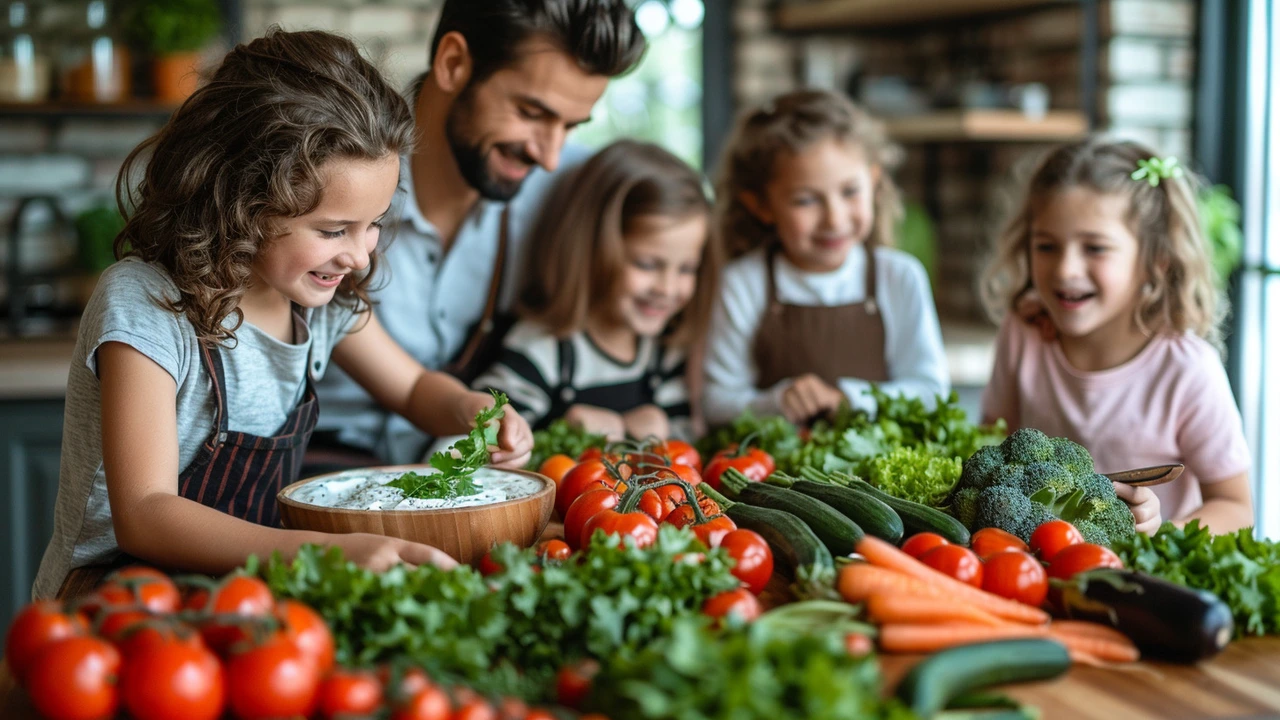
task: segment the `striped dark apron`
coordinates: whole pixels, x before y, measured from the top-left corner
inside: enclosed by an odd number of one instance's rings
[[[219,348],[201,344],[201,360],[212,381],[216,428],[178,479],[178,490],[180,495],[238,518],[273,527],[281,525],[276,496],[278,491],[299,478],[303,455],[318,416],[318,404],[310,373],[306,374],[304,395],[276,433],[266,437],[229,430],[224,367]],[[76,568],[69,573],[58,594],[59,598],[71,599],[86,595],[113,569],[139,561],[123,554],[111,564]]]

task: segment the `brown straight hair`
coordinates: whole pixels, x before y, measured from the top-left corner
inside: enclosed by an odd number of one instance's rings
[[[325,162],[336,159],[375,160],[407,153],[413,143],[413,122],[405,102],[349,39],[321,31],[285,32],[273,27],[265,36],[233,48],[207,82],[190,97],[159,132],[139,145],[126,159],[117,179],[115,196],[128,221],[115,242],[116,257],[134,256],[163,267],[177,288],[177,301],[163,301],[166,308],[186,316],[203,342],[216,343],[232,339],[244,317],[237,306],[250,282],[252,263],[258,252],[275,237],[273,219],[303,216],[317,206],[322,198]],[[365,274],[344,278],[333,301],[351,304],[360,313],[369,306],[368,284],[376,272],[376,251]],[[223,324],[229,315],[237,318],[230,329]],[[131,185],[145,161],[137,187]]]
[[[655,144],[623,140],[604,148],[558,184],[545,203],[546,208],[536,224],[530,246],[530,275],[518,308],[522,316],[540,324],[559,338],[584,329],[591,309],[609,301],[618,287],[626,260],[625,247],[626,235],[646,230],[655,221],[675,222],[702,214],[708,218],[708,236],[704,244],[695,294],[675,320],[667,341],[686,346],[706,328],[724,253],[710,220],[711,206],[701,177],[683,161]]]

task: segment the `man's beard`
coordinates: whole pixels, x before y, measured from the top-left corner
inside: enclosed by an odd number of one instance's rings
[[[494,174],[488,166],[487,159],[490,153],[504,151],[507,155],[532,166],[537,162],[526,153],[523,143],[497,144],[487,150],[478,142],[474,142],[467,137],[465,128],[471,124],[473,112],[473,98],[471,88],[467,88],[458,96],[448,114],[446,121],[446,138],[458,168],[465,181],[483,197],[489,200],[504,202],[511,200],[520,190],[525,178],[513,181],[503,179]]]

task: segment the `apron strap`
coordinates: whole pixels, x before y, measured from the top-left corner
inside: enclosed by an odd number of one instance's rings
[[[873,315],[878,313],[876,259],[875,247],[864,243],[864,247],[866,256],[866,272],[865,285],[866,289],[865,306],[868,313]]]
[[[200,342],[202,361],[206,370],[210,374],[214,401],[216,434],[211,445],[216,445],[225,440],[228,429],[228,423],[226,397],[226,384],[224,368],[219,347],[213,343]]]
[[[766,249],[765,256],[766,290],[766,308],[775,308],[778,303],[776,290],[775,271],[775,259],[777,252],[777,248],[776,244],[772,244]]]
[[[494,317],[496,313],[499,296],[505,277],[505,260],[509,242],[510,204],[506,204],[503,209],[500,220],[500,228],[498,244],[495,255],[494,266],[483,312],[479,322],[460,353],[445,371],[457,375],[468,366],[495,327]]]
[[[644,376],[644,381],[650,402],[654,403],[657,389],[662,385],[662,368],[666,346],[662,343],[661,338],[650,338],[646,340],[650,345],[650,358]]]

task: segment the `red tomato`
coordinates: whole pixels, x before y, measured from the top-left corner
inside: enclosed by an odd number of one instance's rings
[[[731,519],[724,515],[719,515],[709,518],[706,522],[690,526],[694,533],[707,548],[717,547],[722,543],[725,536],[731,532],[737,530],[737,526]]]
[[[669,439],[654,446],[651,451],[667,460],[667,465],[672,466],[679,464],[693,468],[700,474],[703,467],[700,455],[692,445],[683,441],[675,439]]]
[[[600,669],[598,662],[587,659],[561,667],[556,678],[557,702],[569,708],[578,709],[590,690],[592,681]]]
[[[555,506],[561,517],[565,517],[573,502],[588,490],[599,488],[618,490],[619,480],[611,475],[604,462],[598,459],[581,462],[566,474],[557,488]],[[623,473],[620,467],[619,474]]]
[[[566,543],[573,549],[580,549],[589,544],[590,536],[584,532],[587,522],[598,513],[616,508],[620,501],[618,493],[610,489],[599,487],[587,491],[577,498],[564,516],[564,535]]]
[[[101,608],[108,606],[141,606],[155,613],[175,613],[181,607],[181,596],[176,586],[168,576],[156,569],[144,566],[131,566],[111,573],[82,607],[92,616]]]
[[[565,476],[577,463],[573,458],[563,454],[557,454],[549,457],[543,462],[539,468],[538,472],[543,475],[548,477],[558,486],[562,481]]]
[[[199,633],[191,626],[170,621],[158,621],[153,618],[151,622],[136,628],[130,628],[119,640],[113,641],[125,661],[152,645],[173,642],[181,643],[193,648],[207,648]]]
[[[983,571],[983,589],[994,594],[1026,604],[1033,607],[1039,607],[1045,600],[1048,590],[1048,579],[1043,565],[1028,553],[1016,549],[995,554],[986,559]]]
[[[329,719],[341,716],[364,716],[371,715],[382,705],[382,684],[372,672],[339,668],[323,679],[318,689],[317,712],[323,718]]]
[[[653,476],[645,482],[655,482],[661,480],[681,480],[690,485],[695,487],[704,481],[699,470],[685,464],[663,465],[656,465],[650,462],[640,462],[635,465],[635,475],[646,476]]]
[[[720,490],[720,475],[729,468],[736,469],[749,479],[755,481],[762,481],[772,473],[776,467],[771,456],[759,449],[750,447],[740,452],[735,444],[716,454],[706,468],[702,479],[715,489]]]
[[[139,720],[215,720],[222,715],[225,701],[223,669],[216,655],[201,645],[194,645],[175,638],[150,643],[135,650],[124,664],[120,686],[121,699],[130,716]]]
[[[922,532],[914,535],[905,542],[901,548],[906,554],[918,559],[926,553],[936,547],[950,544],[948,540],[935,533],[927,532]]]
[[[407,702],[396,709],[392,716],[392,720],[450,720],[451,704],[446,692],[433,685],[428,685],[416,691]]]
[[[984,561],[989,557],[998,553],[1015,550],[1024,552],[1028,550],[1027,544],[1014,535],[998,528],[984,528],[974,533],[971,538],[970,547],[977,556]]]
[[[500,700],[498,711],[498,716],[503,720],[526,720],[530,712],[528,706],[518,698],[505,697]]]
[[[544,709],[540,708],[535,708],[526,713],[523,720],[556,720],[556,716]]]
[[[870,638],[865,634],[858,632],[847,632],[844,638],[846,651],[850,656],[859,657],[869,654],[873,649],[873,644]]]
[[[482,698],[476,697],[463,701],[460,705],[451,715],[449,720],[497,720],[498,715],[494,708]]]
[[[647,547],[657,540],[658,523],[642,512],[621,513],[607,508],[588,519],[583,529],[583,536],[589,538],[598,530],[603,530],[606,535],[615,535],[633,538],[637,547]]]
[[[492,558],[492,549],[482,556],[478,569],[482,576],[490,576],[502,572],[505,568]]]
[[[1048,577],[1067,580],[1080,572],[1103,567],[1123,569],[1123,564],[1119,557],[1108,548],[1099,545],[1079,543],[1064,548],[1054,555],[1048,567]]]
[[[755,532],[745,529],[737,529],[725,534],[720,543],[720,547],[726,550],[735,563],[731,572],[745,584],[751,592],[758,595],[769,581],[773,571],[773,559],[771,550],[765,540]]]
[[[538,555],[548,560],[563,561],[568,559],[571,555],[572,551],[569,545],[562,540],[556,539],[552,539],[543,541],[537,545],[536,552]]]
[[[757,598],[744,587],[720,593],[708,599],[703,605],[703,614],[715,618],[723,618],[734,614],[742,620],[750,622],[758,618],[762,612],[762,608]]]
[[[282,629],[291,640],[309,657],[316,663],[319,674],[323,677],[333,667],[335,658],[335,643],[327,623],[315,610],[303,603],[293,600],[286,599],[277,604],[275,614],[282,624]]]
[[[198,592],[188,603],[190,609],[216,616],[240,616],[245,618],[264,617],[271,615],[275,605],[274,599],[267,585],[258,579],[244,575],[233,575],[215,588],[211,597],[206,592]],[[201,633],[210,648],[220,653],[249,638],[244,629],[233,622],[214,617],[201,623]]]
[[[5,651],[5,657],[10,670],[21,683],[38,652],[52,642],[66,638],[88,634],[88,625],[82,615],[64,612],[62,604],[51,600],[43,600],[29,604],[16,616],[7,633]]]
[[[377,674],[380,681],[387,688],[386,693],[388,699],[398,704],[406,702],[420,691],[432,686],[432,684],[424,671],[417,667],[405,669],[396,677],[392,677],[393,673],[391,667],[384,665],[377,668]],[[395,681],[396,686],[392,687]]]
[[[25,686],[33,704],[42,716],[51,720],[104,720],[115,715],[119,702],[119,693],[116,682],[121,663],[120,653],[111,644],[100,638],[85,636],[74,636],[57,640],[47,645],[38,653],[25,676]]]
[[[254,720],[310,714],[315,702],[320,679],[316,664],[290,637],[277,633],[261,644],[232,655],[225,666],[228,703],[233,713],[242,720]]]
[[[693,509],[688,503],[677,507],[663,520],[667,523],[679,527],[688,527],[696,524],[696,516]],[[714,501],[702,494],[697,494],[697,503],[704,516],[708,518],[722,514],[721,508]]]
[[[115,643],[117,647],[124,638],[136,625],[152,620],[155,616],[143,609],[118,609],[114,606],[109,606],[101,611],[97,625],[97,634]]]
[[[967,548],[949,544],[937,547],[927,552],[920,558],[921,562],[962,582],[981,588],[983,580],[983,566],[977,555]]]
[[[1058,519],[1043,523],[1032,533],[1030,546],[1032,551],[1044,562],[1050,562],[1063,548],[1084,542],[1082,535],[1073,525],[1066,521]]]

